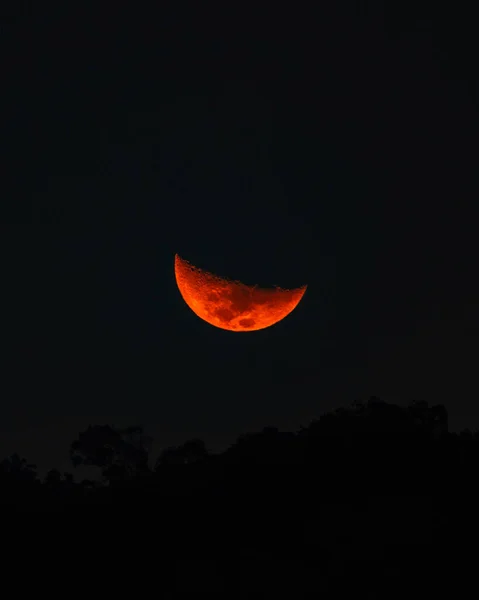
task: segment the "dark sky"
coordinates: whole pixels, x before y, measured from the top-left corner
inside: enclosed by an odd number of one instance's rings
[[[88,423],[143,424],[159,448],[197,435],[218,450],[240,433],[272,424],[292,430],[328,409],[375,394],[392,401],[419,399],[448,406],[451,429],[479,428],[477,349],[478,96],[472,17],[417,8],[415,14],[382,10],[379,3],[344,3],[309,14],[258,12],[250,16],[230,6],[207,13],[199,3],[148,13],[120,4],[93,12],[67,5],[49,13],[43,5],[27,11],[17,5],[2,16],[2,176],[4,204],[1,229],[2,317],[2,368],[0,456],[16,450],[45,469],[56,466],[67,470],[69,444]],[[199,320],[185,305],[175,285],[173,263],[176,252],[202,268],[249,283],[287,287],[309,284],[299,308],[280,324],[264,331],[240,334],[218,330]]]

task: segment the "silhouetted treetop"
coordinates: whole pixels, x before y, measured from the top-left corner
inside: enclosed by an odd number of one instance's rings
[[[104,476],[113,475],[116,479],[121,472],[124,476],[132,476],[148,470],[148,454],[151,447],[151,438],[143,435],[143,429],[139,427],[131,427],[124,430],[117,430],[107,425],[102,426],[89,426],[85,431],[80,433],[78,439],[71,443],[70,454],[73,465],[77,466],[81,464],[100,467]]]
[[[225,498],[266,499],[265,506],[272,502],[303,502],[311,505],[332,495],[337,499],[355,494],[356,499],[368,494],[388,491],[414,493],[446,480],[464,483],[466,474],[473,473],[479,460],[479,432],[463,431],[459,434],[448,434],[447,429],[447,412],[443,405],[431,406],[421,401],[402,406],[388,403],[372,396],[368,401],[358,401],[325,414],[295,432],[281,431],[276,427],[266,426],[260,431],[244,433],[222,453],[211,454],[202,439],[194,438],[162,451],[152,472],[147,466],[152,441],[139,425],[120,429],[107,425],[94,425],[79,433],[70,450],[73,464],[96,466],[101,470],[102,480],[75,483],[71,475],[51,469],[40,483],[34,466],[16,454],[0,462],[0,480],[4,501],[18,502],[21,497],[57,506],[70,503],[107,503],[123,499],[127,505],[134,497],[141,503],[168,497]],[[41,496],[26,496],[27,482],[31,489],[41,488]]]
[[[161,452],[156,464],[156,468],[166,465],[181,464],[190,464],[205,460],[210,455],[203,440],[199,439],[192,439],[179,446],[168,447]]]
[[[20,457],[18,454],[14,453],[8,458],[3,459],[0,463],[0,476],[7,476],[19,482],[34,482],[37,478],[37,465],[28,463],[26,459]]]

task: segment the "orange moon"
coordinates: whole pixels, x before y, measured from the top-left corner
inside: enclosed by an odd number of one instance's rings
[[[283,319],[294,310],[302,298],[306,290],[306,285],[292,290],[277,288],[262,288],[248,285],[217,276],[194,266],[175,254],[175,277],[180,292],[185,302],[196,315],[213,326],[230,331],[241,332],[260,330],[272,326]]]

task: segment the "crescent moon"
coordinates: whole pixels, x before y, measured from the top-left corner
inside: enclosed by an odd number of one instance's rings
[[[227,330],[238,332],[255,331],[269,327],[281,321],[296,308],[307,289],[306,285],[296,289],[262,288],[245,284],[220,277],[196,267],[176,254],[175,259],[175,277],[180,292],[185,302],[194,313],[203,320],[216,327]]]

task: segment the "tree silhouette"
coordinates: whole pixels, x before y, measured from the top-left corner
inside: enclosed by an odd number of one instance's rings
[[[51,487],[55,487],[59,486],[62,482],[63,481],[61,473],[56,469],[51,469],[46,475],[44,481],[46,485]]]
[[[6,458],[0,462],[0,472],[4,477],[6,476],[17,482],[32,483],[37,479],[37,465],[28,463],[26,459],[22,458],[16,453],[14,453],[8,458]]]
[[[199,439],[192,439],[179,446],[172,446],[163,450],[157,460],[156,469],[160,468],[165,465],[182,464],[190,464],[205,460],[210,455],[203,440]]]
[[[148,471],[148,457],[152,439],[143,435],[143,429],[139,427],[130,427],[124,430],[117,430],[107,425],[102,426],[89,426],[85,431],[80,433],[78,439],[71,444],[70,453],[71,459],[74,466],[85,465],[96,466],[100,468],[104,477],[108,479],[129,478]]]
[[[36,465],[28,463],[26,459],[22,458],[16,453],[0,462],[0,502],[11,506],[26,507],[36,501],[38,489],[41,485],[40,481],[37,477],[37,469]]]

